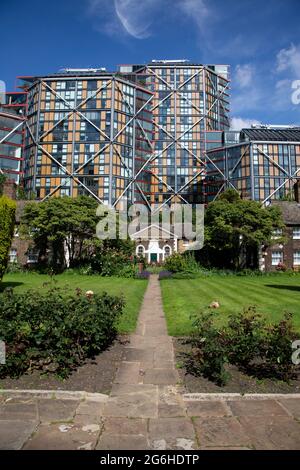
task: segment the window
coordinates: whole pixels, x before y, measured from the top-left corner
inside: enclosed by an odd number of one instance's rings
[[[300,266],[300,251],[295,251],[293,255],[293,265],[296,266]]]
[[[281,251],[273,251],[272,254],[272,264],[273,266],[277,266],[278,264],[283,262],[283,252]]]
[[[293,239],[300,239],[300,226],[296,226],[298,227],[294,227],[293,230]]]
[[[27,253],[27,262],[28,264],[37,263],[38,261],[38,252],[36,250],[32,249],[29,249]]]
[[[272,234],[272,238],[275,239],[282,237],[282,229],[275,229]]]
[[[9,253],[9,263],[16,263],[17,261],[17,250],[15,249],[11,249]]]
[[[164,247],[164,257],[166,258],[170,256],[171,254],[171,249],[169,245],[168,245]]]
[[[140,246],[137,246],[136,252],[138,256],[144,256],[144,246],[142,245],[138,245]]]

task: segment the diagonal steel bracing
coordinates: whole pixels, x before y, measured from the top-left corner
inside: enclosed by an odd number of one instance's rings
[[[205,122],[204,129],[207,129],[207,120],[211,111],[218,101],[223,106],[221,98],[229,84],[220,91],[215,89],[214,82],[211,83],[215,91],[215,97],[208,109],[204,108],[204,112],[193,102],[184,95],[183,87],[198,75],[205,74],[205,67],[201,67],[184,81],[173,86],[156,73],[151,68],[147,67],[142,71],[154,76],[171,91],[166,96],[152,107],[153,112],[162,105],[164,101],[172,97],[176,100],[177,95],[186,101],[200,117],[179,135],[172,133],[164,126],[157,123],[154,117],[153,126],[160,129],[172,140],[161,150],[156,152],[153,143],[149,138],[139,118],[139,114],[153,101],[153,94],[138,111],[133,109],[115,78],[109,80],[90,95],[74,107],[57,91],[52,88],[49,84],[41,80],[42,86],[64,103],[68,110],[51,128],[46,130],[40,137],[36,138],[29,131],[33,143],[59,167],[64,174],[66,179],[72,179],[99,201],[103,203],[99,197],[95,195],[79,177],[85,166],[93,162],[98,156],[109,148],[113,150],[118,157],[127,175],[126,177],[129,181],[122,192],[113,203],[115,207],[130,187],[136,187],[150,210],[149,200],[137,181],[142,172],[146,171],[171,193],[170,197],[159,206],[159,210],[175,197],[179,197],[184,204],[189,204],[182,193],[197,178],[204,175],[206,162],[210,160],[206,153],[199,155],[190,149],[184,137],[204,120]],[[104,146],[74,171],[70,171],[63,165],[49,152],[44,147],[46,137],[60,124],[69,119],[73,115],[77,115],[91,125],[107,142]],[[126,107],[132,115],[126,124],[119,130],[115,136],[109,136],[85,115],[81,110],[82,106],[113,84],[121,95]],[[187,182],[178,189],[171,186],[153,169],[153,164],[162,157],[167,150],[174,145],[184,150],[200,164],[201,170],[189,178]],[[140,130],[149,147],[149,155],[138,171],[132,171],[127,165],[118,148],[118,139],[133,122]],[[62,187],[61,183],[44,198],[49,197]],[[175,130],[177,125],[177,116],[175,116]],[[204,93],[205,95],[205,84],[203,80]]]
[[[163,83],[170,91],[170,92],[153,106],[152,111],[154,111],[160,107],[166,100],[172,97],[176,100],[176,96],[178,95],[182,98],[200,115],[198,120],[178,136],[168,131],[165,126],[162,125],[155,122],[155,118],[153,118],[154,127],[155,127],[161,130],[171,139],[171,143],[156,155],[156,158],[151,161],[152,164],[156,159],[160,157],[174,144],[183,149],[184,149],[192,156],[205,168],[205,160],[200,157],[190,150],[184,142],[182,142],[186,134],[192,130],[204,120],[206,124],[206,120],[216,103],[221,102],[222,96],[228,88],[229,82],[221,91],[216,89],[212,81],[212,84],[216,97],[208,109],[205,109],[204,114],[202,111],[197,105],[186,97],[182,92],[182,88],[198,75],[205,73],[205,68],[201,67],[193,74],[185,80],[177,85],[173,85],[156,73],[153,69],[146,67],[142,74],[148,73],[157,78],[159,82]],[[181,196],[180,193],[184,191],[198,176],[203,175],[204,171],[200,170],[196,175],[194,175],[182,186],[177,190],[171,187],[173,194],[158,207],[161,208],[167,203],[171,201],[176,196]],[[177,116],[175,116],[175,130],[177,125]],[[203,86],[205,90],[205,81],[203,81]],[[205,123],[205,129],[208,127]],[[156,176],[156,173],[152,173]]]
[[[140,109],[135,112],[122,129],[115,135],[113,139],[105,134],[102,130],[91,121],[80,110],[81,107],[96,96],[103,90],[108,87],[113,83],[114,79],[108,81],[88,97],[79,103],[76,107],[72,107],[68,101],[59,93],[49,86],[46,82],[42,81],[42,85],[60,100],[64,102],[67,108],[71,109],[62,118],[49,129],[41,135],[39,139],[35,139],[29,126],[27,126],[29,132],[33,143],[57,165],[62,170],[65,175],[65,179],[72,179],[81,186],[100,202],[104,202],[96,195],[79,179],[76,177],[81,176],[80,171],[87,165],[96,159],[99,155],[112,146],[119,157],[126,171],[129,172],[129,169],[125,163],[125,162],[117,148],[116,144],[118,144],[117,140],[121,134],[125,132],[128,127],[132,122],[136,122],[142,131],[152,151],[152,143],[148,138],[138,117],[152,99],[152,95],[143,105]],[[49,152],[43,147],[45,137],[50,133],[60,124],[71,117],[75,113],[78,115],[89,123],[109,142],[105,145],[75,171],[71,172],[63,165]],[[122,197],[132,184],[135,183],[144,200],[149,204],[147,199],[139,185],[136,181],[137,175],[131,175],[131,180],[122,194]],[[51,196],[63,186],[60,184],[51,191],[44,199],[45,199]],[[125,98],[120,86],[118,89],[122,92],[123,99]],[[130,111],[133,112],[132,107],[130,107]],[[119,196],[118,201],[122,198]]]

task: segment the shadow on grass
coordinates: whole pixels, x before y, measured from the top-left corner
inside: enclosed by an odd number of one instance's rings
[[[0,293],[2,293],[5,289],[10,288],[14,288],[16,287],[25,284],[22,282],[0,282]]]
[[[268,287],[278,289],[287,290],[296,291],[300,292],[300,286],[288,285],[278,285],[266,284],[265,287]]]

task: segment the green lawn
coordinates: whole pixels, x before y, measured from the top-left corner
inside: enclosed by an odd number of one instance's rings
[[[115,295],[119,295],[123,294],[126,300],[126,304],[124,313],[119,323],[118,329],[120,333],[127,333],[135,330],[137,318],[147,284],[147,280],[142,280],[112,277],[102,277],[94,275],[81,275],[64,273],[54,277],[58,286],[63,286],[68,285],[73,290],[78,287],[85,291],[90,290],[97,292],[101,292],[106,291],[110,294]],[[7,287],[13,287],[18,292],[24,291],[30,288],[41,288],[45,282],[50,282],[51,278],[48,276],[35,273],[16,273],[5,275],[0,286],[0,292]]]
[[[229,276],[223,277],[216,275],[188,280],[167,279],[160,282],[162,292],[164,309],[167,320],[169,334],[175,336],[188,335],[191,330],[191,322],[190,315],[198,312],[215,300],[220,301],[220,309],[213,310],[219,323],[223,324],[230,313],[241,311],[245,306],[256,305],[260,313],[266,314],[270,321],[277,321],[284,311],[292,312],[294,316],[294,324],[300,332],[300,275],[289,275],[284,273],[276,276],[249,277]]]

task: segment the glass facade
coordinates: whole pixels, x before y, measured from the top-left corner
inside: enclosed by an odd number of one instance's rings
[[[0,109],[0,172],[8,176],[8,178],[13,180],[18,184],[21,173],[22,149],[23,139],[24,119],[20,117],[13,111],[5,108],[3,113]]]
[[[152,63],[146,66],[121,66],[119,71],[134,80],[139,81],[155,95],[152,101],[153,123],[153,160],[150,167],[151,175],[151,203],[162,204],[172,200],[172,202],[202,202],[205,197],[203,193],[203,179],[205,175],[205,150],[220,140],[220,131],[229,129],[228,65],[217,71],[214,66],[193,65],[188,63]]]
[[[36,79],[30,87],[28,94],[28,118],[29,130],[26,135],[25,148],[25,186],[27,191],[35,194],[39,200],[52,195],[59,196],[67,195],[74,197],[83,194],[90,194],[103,203],[117,205],[121,198],[125,198],[129,201],[144,201],[144,194],[150,193],[150,177],[142,167],[151,154],[152,116],[148,102],[153,95],[139,86],[109,74],[78,77],[67,75]]]
[[[224,188],[233,187],[238,190],[242,197],[264,202],[274,199],[281,199],[293,194],[294,183],[300,178],[298,171],[300,164],[300,142],[251,142],[251,141],[221,148],[217,150],[212,150],[208,152],[209,161],[207,165],[207,171],[206,188],[208,195],[208,200],[213,200],[217,193]]]

